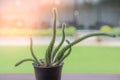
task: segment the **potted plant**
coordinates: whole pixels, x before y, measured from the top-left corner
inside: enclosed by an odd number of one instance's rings
[[[90,37],[95,36],[106,36],[113,37],[117,36],[115,34],[107,33],[93,33],[85,35],[72,42],[71,42],[68,40],[65,41],[69,44],[67,45],[65,45],[62,49],[61,47],[63,44],[65,40],[65,26],[67,25],[63,24],[62,27],[62,39],[60,43],[59,43],[57,47],[54,47],[56,36],[56,30],[57,32],[56,27],[56,9],[53,9],[54,22],[53,25],[53,36],[51,41],[46,51],[44,59],[40,59],[40,60],[36,58],[35,54],[34,54],[32,46],[33,46],[32,42],[32,38],[30,38],[30,48],[31,54],[33,58],[34,59],[26,59],[22,60],[14,65],[17,66],[24,62],[28,61],[32,61],[33,62],[33,66],[35,71],[36,80],[61,80],[61,74],[62,68],[64,64],[64,59],[65,59],[70,55],[72,47],[73,46],[78,43]]]

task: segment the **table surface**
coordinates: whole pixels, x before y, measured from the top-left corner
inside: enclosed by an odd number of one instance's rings
[[[120,74],[62,74],[62,80],[120,80]],[[34,74],[0,74],[0,80],[35,80]]]

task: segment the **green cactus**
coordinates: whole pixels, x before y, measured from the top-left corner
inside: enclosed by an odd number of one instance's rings
[[[53,52],[52,61],[54,60],[55,56],[64,42],[65,38],[65,29],[66,25],[64,23],[62,26],[62,39],[58,46],[57,46]]]
[[[53,65],[59,65],[68,55],[69,57],[69,55],[71,52],[72,49],[71,46],[66,54],[61,54],[57,59]],[[67,40],[65,41],[69,44],[71,43]]]
[[[53,30],[53,37],[46,51],[45,59],[46,61],[46,66],[50,66],[52,61],[51,57],[52,58],[53,49],[56,37],[56,9],[53,9],[53,15],[54,19]]]
[[[48,47],[46,51],[45,58],[43,59],[39,59],[41,60],[37,59],[37,58],[34,53],[33,50],[32,45],[33,47],[32,42],[32,37],[30,40],[30,48],[31,54],[33,58],[34,59],[26,59],[22,60],[14,65],[17,66],[24,62],[29,61],[31,61],[35,63],[39,66],[49,67],[50,66],[56,66],[62,63],[64,60],[65,59],[70,55],[72,49],[72,45],[73,46],[78,43],[90,37],[95,36],[105,36],[112,37],[116,37],[116,34],[106,33],[93,33],[85,35],[76,40],[70,43],[67,39],[66,42],[69,44],[65,46],[61,49],[62,46],[64,42],[65,38],[65,26],[67,25],[63,24],[62,27],[63,27],[62,34],[62,39],[58,46],[55,48],[54,47],[56,36],[56,15],[57,17],[56,13],[56,9],[53,9],[54,22],[53,25],[53,36],[51,41],[49,45],[48,46]]]
[[[29,61],[35,62],[35,60],[31,59],[24,59],[19,62],[14,65],[17,66],[24,62]]]

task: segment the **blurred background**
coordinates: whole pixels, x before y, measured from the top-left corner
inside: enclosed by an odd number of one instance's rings
[[[0,73],[29,73],[33,72],[32,67],[28,66],[32,64],[30,63],[22,64],[24,65],[17,68],[14,67],[14,64],[21,59],[31,57],[29,49],[29,38],[31,37],[33,38],[34,48],[37,56],[43,57],[48,44],[51,38],[52,34],[53,19],[52,10],[53,8],[57,8],[57,35],[56,44],[60,43],[61,37],[61,33],[62,29],[61,28],[63,23],[67,23],[66,30],[66,39],[68,39],[72,42],[73,40],[77,39],[83,35],[90,33],[97,32],[109,32],[116,33],[120,36],[120,0],[0,0]],[[105,37],[92,37],[80,43],[74,47],[73,46],[73,51],[70,57],[64,62],[66,62],[65,67],[63,72],[66,73],[100,73],[115,74],[119,74],[120,72],[120,63],[119,65],[120,57],[120,39],[119,37],[114,39],[113,38]],[[9,63],[8,61],[9,58]],[[77,62],[80,61],[79,63]]]
[[[52,26],[52,21],[51,14],[52,8],[56,7],[58,11],[58,27],[62,27],[61,26],[62,23],[66,23],[69,26],[73,26],[77,29],[85,29],[98,30],[101,26],[106,25],[110,25],[108,26],[115,27],[120,26],[120,1],[118,0],[64,0],[66,1],[62,0],[0,0],[0,28],[32,28],[36,29],[43,28],[48,28]]]
[[[65,23],[67,24],[66,33],[67,36],[71,36],[77,38],[82,34],[84,34],[94,32],[113,32],[118,34],[119,36],[120,34],[120,1],[118,0],[64,0],[66,1],[62,0],[0,0],[0,36],[3,37],[5,37],[4,40],[1,39],[3,41],[9,39],[12,35],[12,40],[14,44],[15,40],[13,40],[13,37],[21,37],[26,36],[24,37],[35,36],[43,36],[41,37],[50,36],[48,37],[52,36],[52,29],[53,19],[52,10],[53,8],[57,8],[57,14],[58,12],[57,19],[57,35],[60,36],[61,36],[61,28],[63,23]],[[100,38],[97,38],[98,41],[100,41]],[[46,39],[44,40],[50,40],[48,39],[44,38]],[[4,43],[9,44],[5,42],[4,42]]]

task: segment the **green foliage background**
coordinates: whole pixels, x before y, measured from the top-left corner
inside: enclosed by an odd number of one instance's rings
[[[120,74],[120,47],[101,46],[100,46],[74,46],[72,50],[72,52],[70,56],[66,59],[65,60],[65,61],[63,69],[63,73],[91,73],[89,74],[96,73],[102,73],[107,74],[105,73],[116,74]],[[31,59],[30,49],[29,51],[29,46],[0,46],[0,73],[33,73],[34,71],[31,62],[28,62],[24,63],[17,67],[14,67],[15,63],[20,60],[26,58],[30,57]],[[44,56],[45,51],[47,47],[46,45],[41,45],[43,46],[34,46],[34,50],[38,58],[43,58]]]

